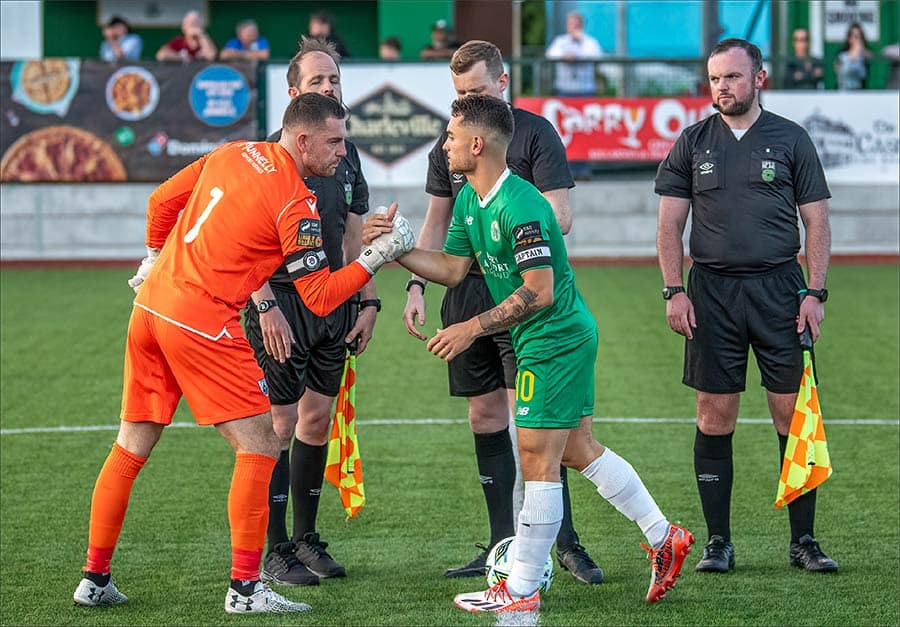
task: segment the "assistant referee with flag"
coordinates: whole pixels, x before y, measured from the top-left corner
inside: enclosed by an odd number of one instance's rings
[[[715,45],[708,60],[709,85],[717,114],[685,129],[658,170],[655,187],[660,199],[657,244],[668,323],[672,330],[686,337],[683,383],[697,390],[697,428],[694,446],[694,471],[710,539],[695,570],[724,573],[735,567],[735,552],[731,537],[730,504],[733,477],[732,440],[745,381],[749,346],[756,356],[783,458],[804,366],[799,334],[808,328],[814,340],[818,338],[827,296],[825,285],[831,242],[827,199],[831,197],[813,144],[803,127],[760,108],[759,93],[766,79],[759,48],[743,39],[726,39]],[[814,535],[816,490],[811,490],[788,503],[791,534],[789,563],[809,571],[834,572],[839,566],[822,551]],[[690,253],[693,261],[686,292],[683,283],[683,230],[691,214]],[[797,258],[800,247],[797,212],[804,223],[808,286]],[[781,466],[773,464],[773,483]],[[798,302],[797,294],[805,289],[805,297]]]

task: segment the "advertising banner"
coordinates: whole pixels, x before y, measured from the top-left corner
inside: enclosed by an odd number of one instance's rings
[[[525,97],[516,99],[514,105],[547,118],[560,135],[570,160],[595,161],[659,161],[664,159],[676,139],[684,128],[711,115],[714,111],[709,98],[689,97],[657,98],[598,98],[586,97],[556,98]]]
[[[900,94],[895,91],[866,91],[855,92],[763,92],[762,97],[763,106],[773,112],[796,122],[805,128],[816,146],[829,183],[899,183],[900,179]]]
[[[351,112],[347,135],[358,147],[363,171],[369,185],[412,185],[424,188],[428,164],[427,155],[449,121],[451,103],[456,97],[447,63],[379,63],[375,64],[345,64],[341,69],[343,100]],[[280,128],[282,115],[288,103],[286,76],[288,65],[268,65],[266,74],[267,94],[267,134]]]
[[[119,64],[73,59],[45,59],[0,63],[0,181],[36,182],[57,181],[162,181],[192,161],[226,141],[257,137],[256,93],[256,68],[253,62],[231,64],[131,62]]]

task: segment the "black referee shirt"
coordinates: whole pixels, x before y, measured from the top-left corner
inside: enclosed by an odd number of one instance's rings
[[[690,255],[695,262],[719,273],[741,275],[763,272],[795,258],[800,249],[797,206],[831,197],[816,150],[806,131],[796,123],[764,110],[739,141],[718,113],[685,129],[657,171],[655,190],[658,195],[690,199],[692,208]]]
[[[559,136],[548,120],[530,112],[513,107],[514,125],[514,134],[507,152],[507,164],[513,173],[535,185],[541,192],[556,189],[575,187],[568,166],[566,154]],[[429,154],[429,164],[425,191],[432,196],[455,198],[467,181],[464,175],[450,172],[447,155],[442,148],[448,136],[443,132]]]
[[[343,250],[343,239],[348,212],[361,215],[368,211],[369,192],[367,183],[362,172],[358,151],[352,142],[345,140],[346,154],[341,160],[333,177],[304,176],[304,182],[317,198],[317,209],[321,217],[323,246],[331,270],[335,271],[344,265]],[[293,284],[283,263],[269,280],[270,284],[286,289],[294,289]],[[281,134],[280,130],[268,137],[266,141],[279,141]]]

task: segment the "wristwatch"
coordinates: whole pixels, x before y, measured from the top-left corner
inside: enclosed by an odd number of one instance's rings
[[[664,300],[668,301],[675,295],[679,293],[684,293],[685,291],[684,287],[679,285],[680,286],[667,286],[663,288],[662,292],[662,296]]]
[[[410,288],[415,285],[419,286],[421,288],[423,295],[425,290],[426,286],[425,282],[421,280],[417,279],[411,279],[407,282],[405,290],[409,293]]]
[[[256,307],[258,313],[264,313],[275,307],[279,306],[278,305],[277,301],[273,299],[265,299],[257,302]]]
[[[806,295],[815,297],[822,303],[826,302],[828,298],[828,290],[824,288],[820,290],[811,289],[807,289]]]
[[[361,300],[359,303],[359,310],[369,307],[376,307],[376,312],[380,312],[382,307],[381,299],[375,298],[377,299],[371,299]]]

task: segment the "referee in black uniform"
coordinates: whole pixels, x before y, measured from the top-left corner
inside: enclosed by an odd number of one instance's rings
[[[270,512],[268,528],[268,552],[262,569],[265,580],[286,585],[317,585],[320,578],[346,576],[345,568],[331,557],[315,526],[325,466],[333,400],[339,391],[347,342],[358,341],[357,353],[361,353],[372,336],[376,313],[380,308],[372,281],[360,291],[360,298],[349,301],[324,318],[311,313],[299,296],[283,265],[259,291],[253,293],[245,314],[247,337],[266,376],[272,408],[273,426],[283,445],[270,485]],[[346,152],[333,177],[307,177],[303,180],[316,197],[321,221],[309,224],[306,233],[301,223],[299,237],[323,248],[333,272],[344,265],[344,258],[354,259],[361,248],[362,215],[368,211],[368,189],[355,145],[345,140]],[[312,91],[341,100],[339,57],[332,43],[304,37],[288,69],[289,96]],[[289,490],[293,506],[293,533],[289,538],[285,519]],[[280,130],[267,139],[276,142],[280,137]]]
[[[803,127],[760,108],[758,93],[766,78],[759,48],[743,39],[726,39],[717,44],[708,59],[708,75],[716,114],[684,130],[657,172],[656,191],[660,198],[657,243],[669,327],[686,338],[683,383],[696,389],[697,421],[694,451],[695,476],[710,537],[697,571],[728,572],[735,564],[730,525],[730,503],[733,473],[732,438],[738,415],[740,393],[744,390],[749,346],[753,348],[783,456],[804,363],[798,335],[808,326],[814,340],[818,338],[827,296],[825,285],[831,242],[827,199],[831,196],[814,146]],[[809,571],[836,572],[838,565],[823,552],[814,537],[815,489],[788,504],[791,535],[789,563]],[[686,293],[682,283],[683,229],[691,212],[690,253],[693,261]],[[805,227],[808,286],[796,257],[800,249],[797,209]],[[777,476],[782,458],[772,469]]]
[[[515,448],[511,439],[509,407],[514,406],[516,361],[508,332],[477,339],[470,348],[449,363],[450,395],[468,398],[469,420],[474,436],[479,475],[487,505],[491,536],[489,544],[468,564],[447,570],[445,577],[483,576],[488,548],[503,538],[515,535],[513,493],[516,481]],[[511,171],[535,185],[551,204],[563,233],[567,233],[571,225],[568,191],[574,185],[560,138],[546,119],[526,111],[513,108],[515,131],[506,157]],[[447,154],[441,149],[447,137],[443,132],[430,152],[426,189],[431,198],[417,246],[428,249],[441,249],[446,238],[455,197],[466,182],[464,175],[449,172]],[[459,96],[479,94],[501,98],[508,82],[499,49],[490,42],[471,40],[453,54],[450,65],[454,88]],[[557,556],[561,566],[585,583],[601,583],[604,575],[580,543],[573,526],[566,471],[561,467],[565,516],[557,540]],[[466,320],[495,306],[477,264],[473,264],[470,273],[460,285],[446,291],[441,313],[444,326]],[[426,339],[414,325],[423,325],[425,320],[424,279],[414,275],[407,285],[408,300],[403,317],[408,331],[420,339]]]

